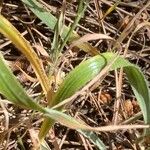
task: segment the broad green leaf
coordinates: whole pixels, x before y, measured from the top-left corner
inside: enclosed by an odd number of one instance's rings
[[[54,106],[60,102],[64,100],[72,95],[82,87],[89,81],[97,75],[100,71],[106,64],[107,63],[105,59],[101,58],[100,60],[99,55],[88,60],[83,63],[82,63],[72,71],[69,74],[61,85],[57,92],[51,101],[51,102],[50,106]],[[52,124],[53,121],[46,119],[43,124],[40,131],[39,136],[39,138],[41,138],[45,137],[50,128],[49,124]]]
[[[88,82],[92,79],[101,71],[103,67],[107,65],[109,61],[115,57],[115,54],[111,53],[105,53],[101,55],[98,55],[82,63],[78,66],[72,71],[69,74],[61,85],[54,97],[52,101],[52,106],[56,105],[72,95],[79,90]],[[142,111],[144,118],[145,123],[150,123],[150,116],[148,115],[150,111],[150,94],[147,83],[144,77],[139,68],[129,62],[123,58],[122,57],[118,57],[117,59],[112,65],[110,70],[114,70],[119,68],[124,67],[125,72],[130,83],[134,93],[138,101]],[[49,125],[51,121],[52,120],[46,119],[43,124],[40,132],[42,135],[46,135],[46,134],[49,129]]]
[[[38,78],[41,85],[43,89],[45,94],[47,94],[50,89],[50,85],[48,81],[49,81],[47,76],[44,70],[41,62],[37,55],[32,48],[26,39],[22,37],[22,36],[16,28],[5,18],[1,15],[0,16],[0,33],[1,33],[9,39],[27,58],[30,63],[31,63],[37,77]]]
[[[52,102],[54,101],[55,104],[69,97],[78,90],[89,81],[97,74],[98,74],[103,67],[116,55],[112,53],[104,53],[106,54],[99,55],[92,58],[82,63],[71,72],[69,74],[64,81],[58,90],[58,91],[54,97],[54,99]],[[138,67],[130,63],[126,60],[120,57],[112,64],[110,71],[113,70],[123,67],[124,67],[125,72],[132,88],[135,95],[140,105],[144,117],[145,123],[150,123],[150,115],[148,115],[150,111],[150,92],[146,81],[142,73]]]
[[[22,0],[23,3],[26,4],[26,5],[38,18],[42,20],[42,22],[46,24],[50,29],[54,31],[54,29],[57,23],[57,18],[55,17],[43,7],[44,6],[40,4],[40,3],[35,0]],[[96,48],[92,47],[90,44],[85,42],[86,43],[82,43],[78,45],[77,46],[82,49],[86,52],[88,52],[94,55],[99,54],[99,53]],[[69,36],[71,37],[67,40],[70,42],[74,41],[75,40],[80,38],[80,37],[75,31]],[[64,39],[68,33],[69,29],[67,26],[64,26],[62,36],[61,34],[62,39]]]
[[[109,53],[105,53],[105,54],[94,56],[96,57],[91,58],[88,60],[82,63],[78,66],[72,71],[71,71],[65,79],[64,81],[59,88],[57,92],[53,98],[54,99],[50,102],[54,103],[51,105],[53,106],[57,104],[67,98],[74,94],[74,93],[80,89],[88,82],[92,79],[113,59],[113,56],[115,59],[115,54]],[[111,70],[113,70],[122,67],[132,66],[133,65],[124,59],[120,57],[112,64]]]

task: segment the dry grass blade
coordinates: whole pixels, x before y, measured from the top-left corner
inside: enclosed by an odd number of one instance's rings
[[[95,34],[87,34],[83,36],[77,40],[72,42],[71,46],[69,47],[72,47],[80,45],[80,44],[88,41],[102,39],[113,40],[110,36],[103,34],[93,33]]]
[[[120,102],[121,98],[120,100],[121,94],[122,88],[121,90],[122,86],[122,82],[123,68],[121,68],[119,72],[119,78],[118,75],[117,70],[115,70],[116,82],[116,100],[114,106],[113,122],[114,125],[118,124],[118,119],[120,104]]]
[[[150,22],[145,22],[147,21],[143,22],[138,25],[137,26],[133,32],[132,33],[132,34],[129,39],[125,48],[124,55],[125,57],[128,51],[128,48],[130,44],[132,38],[137,31],[146,26],[149,26],[150,28]]]
[[[107,132],[119,130],[130,129],[150,129],[150,125],[113,125],[98,127],[92,127],[85,124],[80,120],[78,119],[76,119],[61,112],[56,110],[49,109],[45,109],[45,113],[44,114],[45,116],[53,119],[68,127],[72,129],[84,130],[91,131],[100,131],[102,132],[107,131]]]
[[[112,11],[116,9],[116,8],[119,4],[121,0],[119,0],[107,10],[102,19],[106,19],[104,18],[112,12]]]

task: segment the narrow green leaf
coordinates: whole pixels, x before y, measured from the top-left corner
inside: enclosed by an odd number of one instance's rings
[[[143,127],[146,128],[150,128],[150,126],[148,125],[142,126],[144,125],[114,125],[98,127],[93,127],[83,124],[83,122],[72,117],[57,110],[56,110],[45,108],[44,116],[49,117],[47,118],[52,119],[56,121],[61,123],[61,124],[73,129],[75,129],[85,136],[85,137],[89,138],[89,140],[97,146],[98,146],[99,149],[106,149],[106,148],[102,141],[100,141],[100,140],[96,134],[91,131],[101,132],[114,131],[124,129],[132,129],[139,128],[143,129]]]
[[[80,0],[78,5],[78,9],[75,19],[73,23],[69,29],[69,30],[66,36],[65,37],[63,42],[61,46],[60,47],[59,51],[62,51],[64,47],[66,44],[66,43],[69,39],[73,33],[73,30],[77,27],[79,20],[80,22],[81,17],[83,17],[85,11],[88,5],[88,2],[84,0]]]
[[[150,114],[149,116],[150,110],[150,91],[148,87],[148,84],[142,73],[139,68],[135,67],[129,68],[131,67],[126,67],[125,69],[125,73],[126,73],[131,86],[135,95],[136,99],[137,99],[139,104],[142,111],[143,116],[144,118],[145,124],[150,124]],[[150,129],[147,129],[145,132],[145,134],[149,134],[150,133]]]
[[[50,108],[45,108],[44,111],[45,111],[44,114],[46,116],[49,118],[50,118],[58,122],[59,122],[67,127],[70,127],[68,128],[79,130],[77,129],[84,131],[82,132],[87,131],[106,132],[119,130],[123,129],[127,129],[144,128],[150,128],[150,125],[144,125],[146,126],[140,125],[113,125],[97,127],[92,127],[83,123],[83,122],[68,115],[57,110],[49,109]]]
[[[0,52],[0,93],[5,96],[8,100],[16,104],[22,106],[20,107],[25,107],[29,109],[32,109],[41,110],[40,106],[39,106],[33,101],[32,100],[26,93],[22,87],[16,79],[14,75],[12,73],[9,67],[7,67],[6,63],[5,65],[5,60],[4,60],[2,55],[1,54]]]
[[[55,26],[54,32],[53,43],[52,41],[51,52],[53,61],[55,61],[58,56],[59,58],[59,50],[58,50],[60,46],[61,45],[62,45],[61,35],[63,31],[63,29],[62,31],[65,21],[65,14],[66,4],[64,1],[61,8],[61,11],[59,17]]]

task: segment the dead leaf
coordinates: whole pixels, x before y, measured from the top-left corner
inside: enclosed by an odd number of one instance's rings
[[[107,104],[111,102],[112,100],[112,98],[110,94],[105,92],[101,92],[99,96],[99,100],[104,104]]]
[[[29,75],[23,70],[18,66],[17,66],[20,71],[22,72],[22,74],[21,78],[22,76],[21,81],[24,82],[29,81],[33,82],[37,82],[38,81],[37,78],[34,78]]]
[[[80,45],[80,44],[88,41],[102,39],[112,40],[114,39],[109,36],[104,34],[95,33],[93,34],[87,34],[83,36],[77,40],[72,42],[71,46],[69,47],[73,48],[75,46]]]
[[[126,100],[125,100],[123,104],[124,108],[125,111],[128,116],[129,116],[133,115],[134,111],[133,113],[133,107],[132,103],[130,99]]]
[[[52,62],[52,61],[49,54],[48,53],[41,45],[37,44],[33,46],[36,48],[36,49],[42,56],[43,57],[50,62]]]

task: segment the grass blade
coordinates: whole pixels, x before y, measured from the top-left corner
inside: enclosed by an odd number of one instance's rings
[[[100,139],[95,133],[91,131],[88,131],[76,130],[87,138],[90,140],[88,141],[90,141],[96,146],[98,146],[96,147],[100,149],[98,150],[106,150],[107,149],[105,145],[104,144]]]
[[[51,50],[52,58],[53,62],[55,62],[57,57],[59,57],[59,48],[62,42],[61,38],[60,38],[63,31],[63,29],[62,31],[65,21],[65,14],[66,4],[64,0],[62,6],[61,11],[59,17],[55,26],[54,33],[53,41],[52,43]]]
[[[150,128],[150,125],[112,125],[97,127],[92,127],[85,124],[81,121],[70,116],[57,110],[49,109],[46,108],[42,110],[46,111],[44,113],[45,117],[46,115],[49,119],[50,118],[57,121],[58,122],[59,122],[63,125],[72,129],[79,129],[83,131],[83,132],[86,131],[94,131],[99,132],[97,131],[103,132],[107,132],[120,130],[127,129],[135,129],[135,128],[139,129],[146,128]]]
[[[102,19],[105,19],[107,15],[108,16],[112,11],[114,11],[119,4],[121,0],[117,0],[119,1],[115,2],[115,4],[114,4],[107,10]]]

